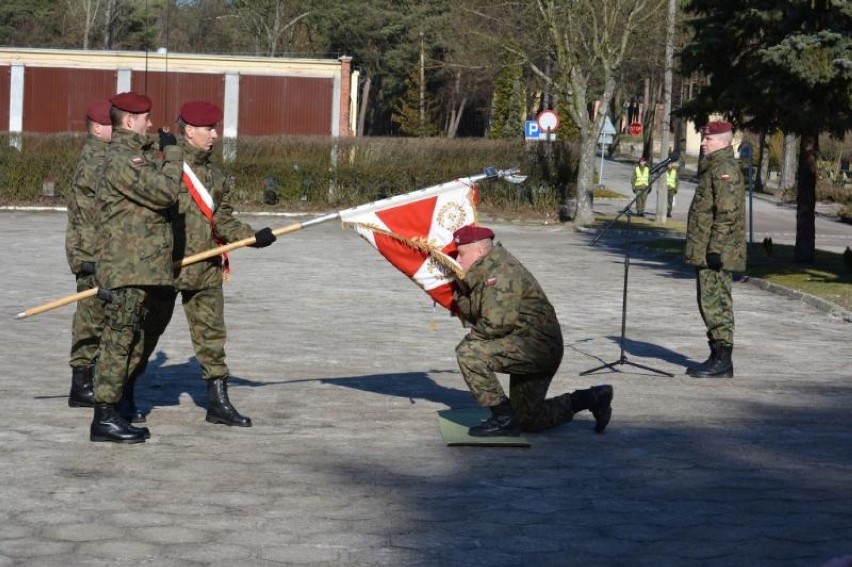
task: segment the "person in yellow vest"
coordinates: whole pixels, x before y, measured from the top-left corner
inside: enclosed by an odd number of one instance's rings
[[[635,200],[636,210],[637,216],[643,216],[647,197],[649,191],[650,177],[650,169],[647,164],[647,160],[644,156],[639,159],[638,164],[634,170],[632,180],[632,187],[633,191],[637,196]]]
[[[672,211],[679,184],[678,169],[678,164],[675,160],[669,163],[666,175],[667,198],[668,202],[667,209],[667,217],[672,218]]]

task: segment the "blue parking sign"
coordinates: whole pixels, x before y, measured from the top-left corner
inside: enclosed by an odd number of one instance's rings
[[[526,120],[525,123],[525,139],[537,140],[540,138],[541,132],[536,120]]]

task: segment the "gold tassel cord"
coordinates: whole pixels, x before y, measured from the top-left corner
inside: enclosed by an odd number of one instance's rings
[[[414,250],[427,255],[433,259],[438,265],[446,271],[451,273],[458,279],[463,281],[465,272],[445,254],[438,249],[433,243],[422,237],[407,238],[401,235],[392,232],[375,225],[368,223],[348,222],[344,221],[343,226],[360,227],[387,236],[408,247]]]

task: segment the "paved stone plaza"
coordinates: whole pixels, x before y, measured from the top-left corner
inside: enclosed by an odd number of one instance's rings
[[[733,287],[737,325],[734,380],[700,381],[683,375],[685,365],[705,359],[708,349],[695,303],[693,274],[681,265],[636,251],[631,263],[625,348],[629,360],[675,374],[671,378],[627,365],[581,377],[581,372],[619,358],[623,270],[622,242],[617,234],[590,248],[591,236],[560,226],[494,225],[500,240],[534,272],[557,308],[566,342],[566,356],[552,388],[553,394],[606,382],[615,386],[614,417],[605,435],[594,435],[588,413],[558,429],[531,437],[531,449],[446,447],[439,434],[436,411],[474,405],[455,364],[454,347],[465,331],[354,233],[333,222],[291,233],[267,250],[242,250],[232,253],[233,278],[226,286],[232,401],[256,424],[248,430],[204,423],[205,391],[179,308],[142,383],[139,401],[153,435],[146,444],[128,446],[88,442],[91,411],[66,406],[70,374],[67,364],[72,306],[16,322],[15,313],[74,291],[63,250],[65,215],[61,212],[1,212],[0,222],[2,277],[0,373],[0,566],[489,566],[623,566],[818,567],[833,557],[852,553],[852,325],[803,303],[741,282]],[[254,227],[290,225],[292,219],[248,216]]]

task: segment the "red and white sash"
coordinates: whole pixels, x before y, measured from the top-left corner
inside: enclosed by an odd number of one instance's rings
[[[188,164],[184,161],[182,179],[194,201],[210,223],[213,236],[217,244],[222,245],[227,243],[218,234],[214,218],[214,214],[215,204],[211,195],[202,182],[201,182]],[[222,264],[226,277],[230,271],[229,262],[227,253],[222,253]]]

